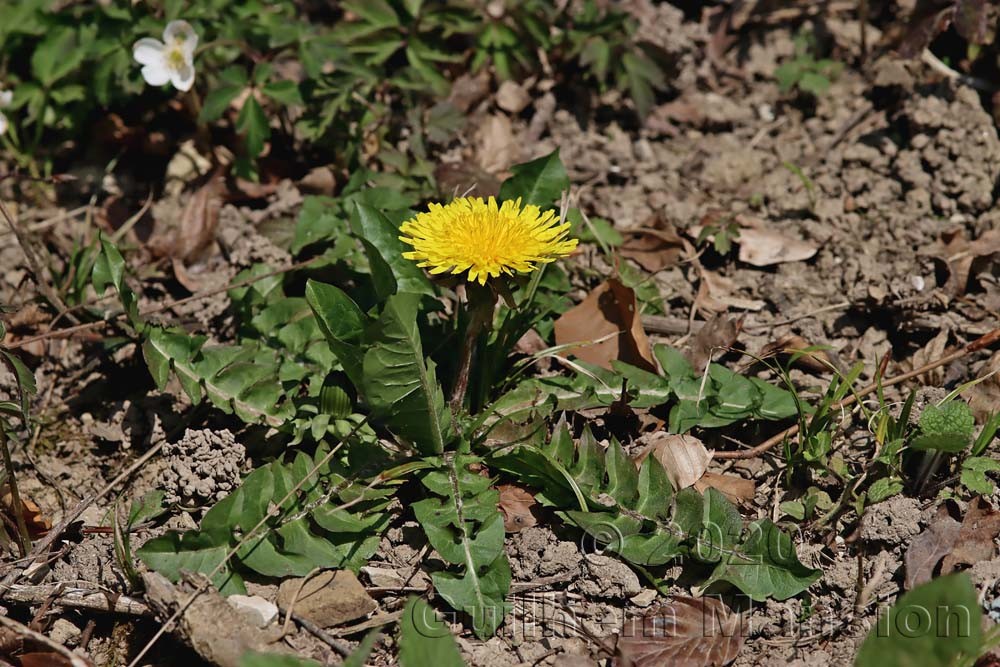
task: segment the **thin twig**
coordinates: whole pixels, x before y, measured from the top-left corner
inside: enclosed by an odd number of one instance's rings
[[[352,652],[350,647],[311,621],[289,610],[280,607],[278,612],[293,620],[305,630],[328,645],[336,652],[343,657],[349,656]]]
[[[830,406],[831,411],[854,404],[860,399],[882,388],[895,385],[924,374],[931,370],[945,365],[962,358],[971,353],[986,348],[1000,340],[1000,328],[997,328],[956,351],[943,356],[918,368],[889,379],[885,379],[878,383],[874,383]],[[795,424],[761,444],[749,449],[740,451],[715,451],[713,455],[715,459],[747,459],[756,457],[798,434],[800,424]]]

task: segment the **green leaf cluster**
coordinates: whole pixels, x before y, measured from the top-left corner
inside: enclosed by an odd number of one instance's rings
[[[463,611],[471,617],[473,630],[482,638],[491,636],[502,622],[510,606],[504,601],[511,582],[511,571],[504,549],[505,528],[502,515],[498,507],[499,493],[491,487],[492,480],[471,470],[470,465],[480,462],[478,458],[459,454],[447,454],[436,462],[435,468],[420,479],[431,495],[413,504],[414,513],[436,553],[449,565],[448,569],[432,573],[432,580],[436,590],[454,609]]]
[[[609,551],[640,567],[662,566],[683,555],[715,567],[705,586],[722,581],[733,585],[757,601],[770,597],[784,599],[799,594],[820,577],[820,573],[799,563],[791,539],[770,521],[760,520],[745,526],[737,509],[721,493],[709,487],[703,495],[690,488],[674,493],[664,470],[654,455],[647,456],[637,468],[614,438],[604,450],[586,427],[578,443],[574,442],[565,424],[558,428],[550,442],[542,446],[516,445],[489,459],[492,465],[539,489],[536,497],[545,503],[562,509],[576,505],[579,509],[560,511],[560,515],[579,527]]]
[[[940,405],[931,405],[924,409],[920,415],[919,424],[920,433],[911,440],[911,447],[918,450],[934,450],[950,452],[962,451],[971,444],[974,426],[974,416],[966,403],[959,400],[952,400]]]
[[[305,576],[315,568],[361,568],[376,550],[390,517],[386,509],[390,501],[390,489],[363,486],[355,479],[385,459],[373,444],[354,443],[348,453],[322,463],[330,448],[321,444],[313,457],[299,451],[289,463],[275,461],[250,472],[239,488],[207,511],[198,529],[180,533],[173,532],[151,540],[138,550],[138,556],[149,567],[174,580],[185,570],[208,574],[219,568],[212,581],[225,594],[244,593],[242,572],[251,571],[269,577]],[[301,483],[299,491],[286,498],[290,491]]]

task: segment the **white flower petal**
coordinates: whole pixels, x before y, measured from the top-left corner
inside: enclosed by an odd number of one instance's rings
[[[6,117],[3,113],[0,113],[0,137],[7,132],[8,126],[8,121]]]
[[[13,97],[13,91],[7,90],[8,91],[0,90],[0,108],[6,107],[10,105],[12,101]]]
[[[193,66],[190,62],[186,62],[183,66],[177,69],[171,69],[170,74],[170,80],[177,89],[185,92],[191,89],[195,75],[195,71]]]
[[[161,42],[153,38],[142,38],[133,44],[133,57],[139,64],[150,66],[158,63],[162,63],[164,55],[165,45]]]
[[[198,36],[191,25],[187,21],[181,20],[170,21],[163,32],[164,42],[169,45],[176,45],[181,47],[187,53],[193,55],[199,40]]]
[[[142,68],[141,72],[144,79],[149,85],[156,86],[160,86],[166,84],[171,78],[171,72],[163,62],[155,62],[147,65]]]

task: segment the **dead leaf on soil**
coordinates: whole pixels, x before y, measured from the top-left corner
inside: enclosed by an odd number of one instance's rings
[[[793,363],[810,371],[823,374],[830,371],[833,366],[830,358],[824,350],[812,350],[807,353],[801,353],[801,351],[814,347],[806,339],[794,334],[788,334],[764,346],[757,355],[761,358],[766,359],[781,355],[792,355],[799,352]]]
[[[738,260],[755,266],[764,267],[780,263],[806,260],[814,256],[818,250],[818,246],[809,242],[789,237],[779,232],[759,227],[741,227],[739,237],[734,241],[739,244]]]
[[[504,114],[492,114],[482,119],[477,128],[475,145],[476,149],[476,158],[481,168],[485,171],[492,174],[498,174],[505,171],[519,159],[519,144],[515,141],[511,120]]]
[[[52,522],[31,499],[25,496],[22,491],[20,495],[23,517],[30,536],[34,539],[47,533],[52,528]],[[13,497],[10,491],[9,486],[5,484],[0,489],[0,510],[13,520],[16,520],[13,513],[14,509]]]
[[[712,313],[719,313],[726,312],[730,307],[742,310],[757,311],[763,309],[766,304],[763,300],[755,299],[747,299],[732,295],[736,288],[735,283],[715,272],[705,269],[701,269],[699,286],[695,301],[697,306],[700,310]]]
[[[533,495],[522,487],[508,484],[498,486],[499,497],[498,507],[504,516],[504,525],[506,532],[511,533],[536,525],[537,521],[531,510],[537,503]]]
[[[986,378],[968,390],[968,401],[971,409],[978,422],[983,422],[990,414],[1000,411],[1000,350],[991,356],[977,376]]]
[[[966,292],[970,275],[974,270],[976,264],[987,261],[1000,251],[1000,230],[996,229],[989,230],[973,241],[968,241],[965,237],[964,229],[958,228],[942,234],[939,242],[931,248],[930,255],[946,264],[950,275],[943,289],[952,296],[961,296]]]
[[[942,562],[941,575],[952,573],[957,565],[972,565],[978,562],[992,559],[996,554],[996,547],[994,541],[1000,533],[1000,512],[996,511],[980,497],[976,497],[970,504],[963,520],[957,541],[954,547]]]
[[[486,98],[490,89],[490,76],[485,68],[475,75],[464,74],[456,78],[452,85],[448,101],[463,113],[467,113],[471,108]]]
[[[922,348],[913,354],[910,363],[913,369],[919,368],[943,356],[946,350],[951,330],[946,326]],[[934,386],[943,386],[946,371],[946,367],[939,367],[919,376],[921,383]]]
[[[660,219],[656,219],[643,227],[623,232],[624,240],[619,249],[621,255],[634,260],[650,273],[655,273],[676,264],[689,246],[672,225]]]
[[[674,489],[678,490],[692,486],[704,475],[712,456],[701,441],[693,436],[659,432],[643,439],[650,444],[637,455],[636,460],[639,465],[651,453],[663,466]]]
[[[744,629],[740,615],[732,613],[721,601],[714,597],[698,598],[675,596],[669,603],[642,617],[631,619],[623,629],[618,641],[615,662],[616,667],[658,667],[665,664],[674,667],[702,667],[727,665],[737,657],[744,642]]]
[[[731,348],[736,342],[742,329],[742,318],[732,319],[720,314],[716,314],[701,327],[691,340],[690,348],[686,356],[696,371],[701,374],[716,352]]]
[[[913,539],[904,557],[905,573],[904,588],[909,590],[932,579],[934,571],[940,561],[952,551],[958,539],[961,528],[961,524],[951,517],[946,506],[942,504],[938,509],[935,519],[925,530]]]
[[[584,301],[562,315],[554,324],[555,336],[557,345],[586,344],[571,348],[569,352],[584,361],[610,370],[612,360],[618,360],[652,372],[656,369],[649,342],[639,317],[634,291],[616,279],[610,279],[593,290]],[[596,344],[591,341],[602,340]]]
[[[747,503],[754,498],[756,491],[754,482],[735,475],[719,474],[706,471],[701,478],[693,486],[702,495],[708,488],[713,488],[725,495],[728,500],[734,504]]]

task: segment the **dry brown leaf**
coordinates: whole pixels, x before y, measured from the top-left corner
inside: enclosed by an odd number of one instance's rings
[[[978,377],[985,379],[968,389],[968,400],[970,408],[978,421],[982,422],[986,420],[990,414],[1000,411],[1000,350],[992,355],[978,374]]]
[[[755,227],[742,227],[739,236],[735,241],[739,244],[738,260],[755,266],[762,267],[780,263],[806,260],[814,256],[818,250],[818,246],[809,242],[788,237],[777,231]]]
[[[705,474],[711,455],[701,441],[694,436],[673,434],[661,432],[644,436],[643,440],[650,444],[636,456],[637,463],[641,463],[650,453],[661,463],[674,489],[678,490],[692,486]]]
[[[942,504],[938,509],[935,519],[925,530],[913,539],[904,557],[905,573],[904,588],[909,590],[932,579],[934,570],[940,561],[952,551],[959,537],[961,524],[951,517],[946,506]]]
[[[727,665],[737,657],[744,642],[744,629],[740,615],[732,613],[721,601],[714,597],[698,598],[675,596],[669,603],[642,617],[631,619],[623,629],[618,641],[615,662],[616,667],[703,667]]]
[[[34,539],[47,533],[52,527],[52,522],[31,499],[25,496],[22,491],[20,498],[23,511],[22,515],[30,536]],[[14,520],[13,512],[14,508],[13,498],[9,486],[5,484],[0,489],[0,510],[6,514]]]
[[[171,257],[185,261],[193,259],[214,241],[216,226],[219,218],[223,181],[220,173],[210,177],[189,199],[182,213],[178,235],[174,239],[170,254]]]
[[[508,484],[498,486],[499,496],[498,506],[504,517],[504,525],[506,532],[511,533],[536,525],[537,521],[531,510],[537,503],[533,495],[522,487]]]
[[[477,128],[475,145],[476,149],[476,159],[480,167],[488,173],[497,174],[505,171],[519,159],[519,145],[514,136],[511,120],[504,114],[492,114],[482,119]]]
[[[945,263],[950,274],[944,288],[947,293],[953,296],[962,296],[966,291],[970,274],[973,272],[975,264],[1000,252],[1000,229],[991,229],[973,241],[967,241],[962,227],[942,234],[940,240],[931,251],[931,255]]]
[[[634,291],[616,279],[610,279],[593,290],[584,301],[562,315],[554,324],[556,343],[560,345],[570,345],[576,343],[587,343],[573,348],[568,351],[584,361],[607,369],[611,369],[611,361],[618,360],[652,372],[656,369],[649,342],[639,317]],[[597,343],[592,341],[607,338]]]
[[[726,312],[730,307],[742,310],[757,311],[763,309],[766,304],[763,300],[737,297],[732,295],[736,288],[735,283],[727,278],[707,269],[701,269],[700,274],[700,280],[695,302],[698,308],[704,311],[715,313]]]
[[[716,314],[703,325],[692,338],[689,351],[686,356],[698,373],[702,372],[710,361],[715,353],[733,347],[742,329],[742,319],[731,319],[720,314]]]
[[[914,353],[910,362],[914,369],[925,365],[941,357],[945,354],[950,333],[950,328],[944,327],[922,348]],[[938,367],[920,376],[920,383],[936,386],[943,386],[946,371],[945,367]]]
[[[506,80],[501,83],[496,93],[495,98],[498,107],[507,112],[514,114],[519,114],[531,103],[531,97],[522,85],[512,80]]]
[[[632,259],[638,263],[648,272],[655,273],[665,268],[675,265],[681,257],[685,249],[685,241],[676,231],[674,227],[668,223],[657,220],[653,225],[623,232],[624,240],[618,251],[625,257]]]
[[[706,471],[702,477],[693,486],[702,495],[708,488],[713,488],[725,495],[728,500],[735,504],[746,503],[752,500],[757,492],[754,482],[735,475],[719,474]]]
[[[760,351],[758,356],[763,359],[781,355],[789,355],[813,347],[809,342],[800,336],[793,334],[788,334],[764,346]],[[830,371],[832,362],[827,353],[822,350],[814,350],[796,357],[794,364],[811,371],[818,373],[825,373]]]
[[[994,541],[1000,533],[1000,512],[996,511],[980,497],[976,497],[970,504],[963,520],[956,544],[949,554],[944,558],[941,568],[941,575],[952,573],[957,565],[972,565],[978,562],[992,559],[996,554],[996,547]]]
[[[464,74],[456,78],[452,85],[448,101],[460,111],[465,113],[488,96],[490,88],[490,76],[485,68],[475,75]]]

